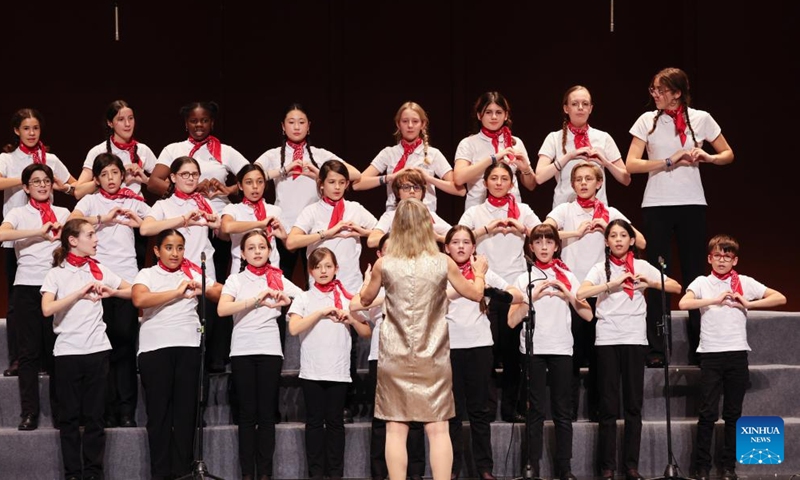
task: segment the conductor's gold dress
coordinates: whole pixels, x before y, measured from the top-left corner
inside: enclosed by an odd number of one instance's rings
[[[414,259],[404,259],[387,256],[383,258],[382,277],[385,293],[385,317],[380,328],[378,370],[374,416],[389,421],[411,421],[426,422],[443,421],[455,416],[455,409],[452,391],[452,377],[448,328],[445,316],[449,304],[446,296],[447,280],[447,258],[443,254],[433,255],[424,254]]]

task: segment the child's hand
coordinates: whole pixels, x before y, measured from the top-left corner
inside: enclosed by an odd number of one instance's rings
[[[183,280],[176,289],[183,298],[189,299],[200,295],[202,287],[200,283],[194,280]]]
[[[634,278],[634,289],[643,291],[648,288],[654,288],[654,286],[650,284],[650,281],[645,277],[638,274]]]
[[[730,305],[729,306],[743,310],[750,308],[751,302],[747,299],[741,294],[737,293],[732,293],[733,297]]]
[[[591,231],[593,232],[595,231],[603,233],[606,230],[607,226],[607,222],[602,218],[596,218],[591,221]]]
[[[305,162],[303,165],[302,174],[314,180],[318,179],[319,169],[309,162]]]
[[[622,274],[608,282],[609,290],[618,290],[621,285],[626,281],[630,279],[632,281],[634,280],[634,276],[629,272],[623,272]]]
[[[488,261],[484,255],[473,255],[471,265],[472,270],[475,275],[485,275],[488,270]]]

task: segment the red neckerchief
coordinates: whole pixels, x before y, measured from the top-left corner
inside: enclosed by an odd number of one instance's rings
[[[54,224],[58,223],[57,217],[52,209],[49,201],[42,202],[38,202],[32,198],[28,201],[32,207],[39,211],[43,225],[49,222]],[[53,237],[57,237],[60,229],[58,230],[52,230]]]
[[[574,134],[574,140],[575,148],[579,149],[583,147],[592,147],[588,135],[589,126],[587,123],[583,128],[576,127],[569,122],[567,126],[569,130]]]
[[[585,208],[594,208],[593,219],[601,218],[608,223],[609,220],[609,212],[604,203],[600,200],[595,197],[594,199],[581,199],[579,196],[576,201],[580,207]]]
[[[304,156],[303,150],[306,145],[306,141],[305,140],[299,143],[295,143],[291,141],[287,140],[286,144],[293,149],[292,161],[298,160],[302,161]],[[292,175],[293,179],[295,179],[302,174],[302,166],[298,165],[290,171]]]
[[[67,255],[66,260],[69,264],[79,268],[88,263],[91,272],[95,279],[99,280],[103,280],[103,274],[99,266],[99,262],[92,258],[87,256],[82,257],[74,254],[70,252]]]
[[[199,142],[190,136],[188,139],[193,146],[188,156],[193,158],[193,156],[202,146],[207,145],[209,151],[215,160],[222,164],[221,155],[221,143],[217,137],[210,135],[205,139]]]
[[[243,204],[253,208],[255,217],[259,221],[264,221],[267,217],[265,202],[261,199],[254,203],[245,197],[242,202]],[[268,236],[272,236],[272,226],[268,225],[265,230]]]
[[[331,228],[341,221],[342,221],[344,213],[345,206],[343,197],[336,201],[334,201],[326,197],[323,197],[324,202],[329,205],[333,206],[333,211],[329,223],[328,228]]]
[[[121,198],[130,198],[135,199],[140,201],[144,201],[143,197],[137,194],[127,187],[124,187],[119,189],[116,193],[112,194],[108,192],[103,189],[99,189],[100,194],[104,197],[111,200],[115,200]]]
[[[475,276],[471,266],[471,261],[468,261],[462,264],[457,264],[463,276],[468,280],[474,280]]]
[[[685,128],[686,130],[686,122],[684,114],[684,108],[681,104],[677,109],[673,110],[664,110],[664,112],[672,118],[675,124],[676,133],[680,138],[682,146],[685,145],[686,137]]]
[[[519,219],[520,215],[520,211],[515,199],[513,195],[507,194],[503,197],[498,198],[490,194],[487,195],[487,200],[492,206],[497,207],[501,207],[508,204],[508,217],[510,218]]]
[[[720,280],[724,281],[730,278],[731,291],[738,294],[743,295],[743,291],[741,283],[739,278],[739,274],[733,269],[724,275],[720,275],[715,271],[711,270],[713,275]]]
[[[199,193],[187,194],[179,190],[175,190],[174,195],[183,200],[194,200],[198,208],[202,211],[208,214],[212,214],[214,213],[211,207],[203,196]]]
[[[511,147],[514,145],[514,141],[512,137],[511,130],[506,126],[504,126],[498,130],[494,132],[489,130],[484,127],[481,128],[481,132],[485,135],[491,139],[496,154],[499,150],[499,139],[502,135],[505,147]],[[513,154],[506,155],[511,162],[515,158]]]
[[[124,143],[119,143],[114,140],[114,135],[111,135],[110,141],[119,149],[128,152],[132,164],[137,164],[142,168],[142,163],[141,159],[136,160],[136,147],[138,143],[135,139],[131,138],[130,142]]]
[[[324,293],[330,293],[332,290],[334,294],[334,303],[337,308],[342,309],[343,305],[341,299],[340,293],[345,296],[349,300],[354,296],[347,291],[339,280],[334,280],[326,284],[321,286],[318,282],[314,282],[314,286],[319,290]]]
[[[261,267],[254,267],[248,264],[246,269],[258,277],[264,276],[266,278],[268,287],[275,290],[283,290],[283,283],[282,279],[283,273],[279,268],[276,268],[267,263]]]
[[[418,137],[415,141],[410,143],[404,140],[401,140],[400,144],[403,150],[403,153],[399,161],[392,172],[395,173],[401,170],[405,167],[407,160],[411,153],[415,151],[417,147],[422,144],[422,139]]]
[[[168,268],[160,259],[157,263],[159,267],[168,272],[173,273],[179,271],[179,270],[183,272],[185,276],[192,280],[193,276],[192,271],[202,274],[200,267],[189,260],[184,258],[178,268],[172,269]]]
[[[32,155],[34,164],[46,164],[46,149],[44,145],[41,140],[40,140],[36,146],[32,148],[30,148],[25,145],[20,141],[19,147],[21,151],[27,155]]]
[[[535,264],[539,269],[544,270],[548,269],[553,268],[555,274],[556,280],[557,280],[564,284],[567,290],[571,292],[571,282],[569,281],[567,275],[563,272],[570,270],[566,264],[559,259],[553,259],[548,263],[544,263],[538,260],[535,260]]]
[[[612,263],[618,266],[623,266],[625,271],[635,275],[634,266],[634,256],[632,251],[628,251],[624,259],[619,259],[612,255],[608,255]],[[631,299],[633,298],[634,288],[633,279],[628,278],[624,283],[622,287]]]

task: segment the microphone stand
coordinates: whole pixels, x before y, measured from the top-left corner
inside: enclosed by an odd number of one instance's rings
[[[665,349],[664,370],[664,394],[666,402],[666,430],[668,463],[664,471],[664,475],[652,480],[689,480],[677,474],[679,469],[673,453],[671,434],[671,418],[670,407],[671,391],[669,379],[669,369],[671,357],[671,314],[667,304],[665,286],[665,275],[666,265],[663,258],[659,255],[658,260],[660,269],[662,313],[661,326],[664,338]]]
[[[195,480],[209,479],[220,480],[224,480],[209,473],[203,457],[203,439],[204,435],[203,412],[201,405],[202,399],[205,393],[204,388],[204,362],[206,346],[205,339],[205,332],[206,316],[205,312],[206,304],[206,256],[205,252],[201,252],[201,292],[199,308],[200,356],[200,364],[197,387],[195,433],[193,453],[194,457],[192,472],[180,477],[176,480],[190,479]]]

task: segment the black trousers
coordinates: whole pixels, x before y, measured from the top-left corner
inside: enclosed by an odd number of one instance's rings
[[[681,283],[684,289],[696,278],[704,274],[707,256],[707,224],[706,217],[707,207],[700,205],[685,205],[681,206],[651,207],[642,208],[644,234],[647,240],[647,261],[658,268],[658,256],[662,257],[666,264],[666,275],[673,278],[672,238],[676,239],[680,265]],[[647,289],[647,309],[648,339],[651,353],[664,354],[664,336],[658,335],[657,326],[662,317],[661,292],[657,289]],[[687,324],[689,344],[689,361],[695,363],[695,353],[699,344],[700,326],[700,310],[690,310]],[[670,308],[670,295],[666,295],[667,308]]]
[[[134,418],[138,399],[138,384],[136,360],[136,351],[139,327],[138,318],[138,311],[129,299],[113,298],[102,299],[103,309],[103,319],[106,324],[106,333],[112,345],[109,367],[106,395],[105,415],[108,417],[127,416]]]
[[[638,469],[641,438],[644,374],[647,347],[642,345],[609,345],[597,347],[599,394],[600,392],[599,417],[598,460],[600,469],[616,470],[616,423],[620,409],[620,385],[622,389],[622,398],[624,405],[624,469]]]
[[[550,400],[552,419],[555,427],[556,449],[556,474],[571,471],[572,445],[573,434],[572,423],[572,379],[573,357],[566,355],[533,355],[530,359],[525,355],[520,355],[523,363],[530,361],[531,369],[528,396],[530,407],[529,413],[532,432],[527,437],[531,442],[532,465],[537,473],[543,449],[543,425],[545,418],[545,405],[547,384],[550,388]],[[527,457],[528,449],[523,449],[523,462]]]
[[[231,316],[221,317],[217,316],[217,304],[208,300],[206,304],[206,340],[207,344],[206,355],[206,367],[213,371],[223,370],[229,361],[229,357],[233,323]],[[213,231],[209,230],[209,236],[215,251],[213,258],[216,275],[216,281],[224,285],[231,267],[231,242],[223,240],[213,235]],[[239,271],[237,266],[235,272]]]
[[[110,351],[105,351],[84,355],[69,355],[55,357],[56,378],[55,385],[58,391],[59,405],[58,423],[63,463],[66,477],[73,475],[87,477],[92,475],[102,478],[105,447],[105,437],[103,416],[104,412],[104,399]],[[84,426],[82,436],[80,429],[81,422]]]
[[[459,474],[463,463],[464,440],[463,435],[463,422],[465,414],[468,418],[471,436],[471,449],[478,474],[491,473],[493,469],[493,460],[491,440],[491,423],[493,415],[489,407],[488,399],[493,361],[491,346],[464,349],[451,349],[450,354],[456,415],[449,420],[449,430],[453,451],[453,473]]]
[[[520,409],[520,394],[519,390],[521,373],[521,366],[519,362],[519,348],[521,324],[512,329],[508,326],[507,319],[510,304],[496,300],[489,301],[487,315],[491,323],[494,345],[493,350],[494,358],[500,358],[503,366],[501,381],[502,392],[501,397],[501,416],[506,418],[515,415]]]
[[[15,307],[9,310],[9,317],[17,326],[17,336],[19,352],[19,370],[18,377],[22,415],[31,415],[38,416],[40,412],[39,381],[38,373],[43,369],[49,373],[51,410],[55,419],[58,414],[57,401],[57,389],[54,382],[55,378],[53,351],[56,336],[53,331],[53,317],[46,317],[42,314],[40,286],[18,285],[13,288],[11,303]]]
[[[424,430],[424,424],[419,422],[410,422],[407,443],[408,460],[407,473],[409,477],[423,476],[426,468]],[[371,431],[370,456],[370,466],[372,479],[383,479],[389,476],[385,458],[386,421],[373,417]],[[377,379],[377,360],[370,360],[369,365],[369,374],[371,385],[371,398],[374,398],[374,389]]]
[[[700,405],[695,448],[695,468],[710,470],[712,462],[711,445],[715,423],[719,417],[719,399],[723,396],[722,417],[725,423],[721,463],[724,469],[734,469],[736,464],[736,423],[741,416],[744,397],[749,383],[749,370],[748,355],[746,351],[734,351],[730,352],[708,353],[700,354],[701,381],[700,386]]]
[[[5,267],[7,283],[7,298],[9,299],[6,322],[7,343],[9,366],[18,360],[17,334],[16,331],[16,318],[12,318],[13,305],[12,301],[13,293],[13,289],[17,267],[17,260],[14,248],[5,248]]]
[[[297,249],[293,251],[287,249],[279,239],[276,243],[280,258],[280,268],[283,272],[285,277],[291,280],[300,288],[305,290],[308,276],[307,263],[307,250],[305,247]],[[303,280],[298,283],[293,281],[294,273],[299,260],[302,264],[302,268],[300,276]],[[290,229],[291,226],[284,226]]]
[[[277,394],[283,360],[280,356],[270,355],[231,356],[232,376],[238,399],[239,414],[238,423],[239,457],[242,474],[257,475],[267,474],[272,478],[273,458],[275,447],[275,415]]]
[[[321,381],[302,379],[302,386],[306,410],[305,438],[308,467],[308,474],[310,478],[335,477],[342,477],[344,468],[345,432],[342,412],[344,408],[348,383],[342,382]]]
[[[585,366],[589,367],[585,385],[587,396],[587,408],[590,419],[596,419],[598,406],[597,375],[597,361],[595,345],[597,318],[593,315],[596,310],[596,298],[588,298],[587,301],[592,308],[593,316],[592,320],[588,322],[579,316],[574,308],[570,308],[572,319],[571,328],[574,342],[572,359],[573,363],[572,373],[573,377],[572,388],[572,398],[573,418],[577,419],[580,399],[580,369]]]
[[[197,407],[198,374],[201,364],[199,347],[168,347],[149,352],[141,353],[138,358],[142,384],[145,392],[145,403],[147,414],[147,431],[150,454],[151,474],[155,477],[180,476],[191,472],[193,460],[193,445]]]

